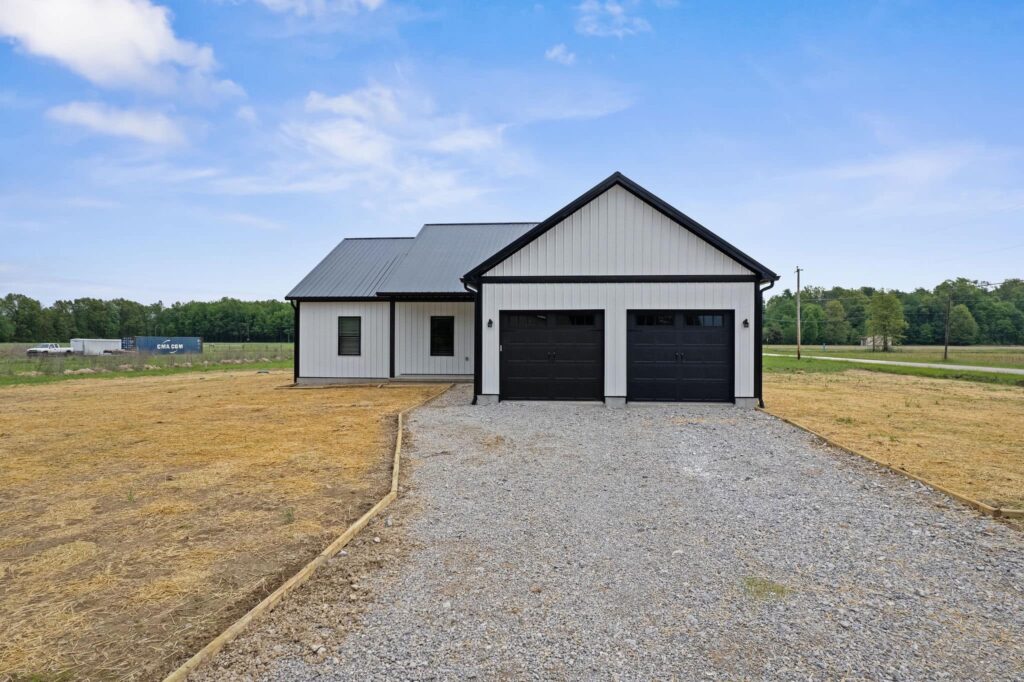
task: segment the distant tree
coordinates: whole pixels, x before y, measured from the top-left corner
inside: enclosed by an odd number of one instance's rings
[[[847,319],[851,328],[851,340],[859,342],[859,338],[866,335],[867,332],[866,327],[867,313],[870,301],[869,297],[861,291],[857,290],[850,290],[847,295],[843,296],[843,303]]]
[[[763,343],[771,345],[775,345],[783,343],[783,332],[781,326],[775,322],[764,328]]]
[[[811,345],[816,345],[822,343],[825,323],[825,316],[822,307],[815,303],[807,303],[802,305],[802,326],[801,330],[802,342]]]
[[[949,333],[950,343],[957,345],[968,345],[974,343],[978,335],[978,325],[973,316],[965,304],[958,304],[951,309],[949,323]]]
[[[871,298],[868,311],[867,330],[869,335],[881,337],[883,351],[890,351],[892,345],[899,343],[903,336],[907,327],[907,323],[904,317],[902,305],[898,297],[893,293],[876,292]]]
[[[39,301],[23,295],[10,293],[0,300],[0,310],[13,327],[13,331],[10,336],[10,340],[20,342],[31,342],[45,340],[39,336],[44,330],[43,309]]]
[[[825,320],[824,333],[824,342],[830,344],[843,344],[848,342],[850,335],[850,325],[846,318],[845,308],[840,300],[831,300],[826,305],[824,311]]]
[[[13,321],[8,318],[2,308],[0,308],[0,343],[9,342],[13,339],[15,328]]]

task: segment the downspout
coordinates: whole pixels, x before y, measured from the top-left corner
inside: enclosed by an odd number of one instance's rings
[[[763,409],[765,405],[763,398],[763,316],[764,310],[763,298],[764,292],[769,290],[774,287],[776,280],[771,280],[767,287],[757,289],[755,320],[756,349],[755,360],[755,371],[756,391],[759,407]]]
[[[462,282],[465,289],[474,294],[474,390],[473,394],[472,405],[477,405],[477,396],[481,393],[482,375],[482,359],[481,355],[482,349],[482,300],[481,287],[478,282],[475,289],[466,279],[462,278]]]
[[[300,302],[294,300],[290,302],[293,308],[294,314],[294,323],[293,321],[294,333],[293,360],[293,383],[297,383],[299,376],[300,338],[300,323],[299,308]]]

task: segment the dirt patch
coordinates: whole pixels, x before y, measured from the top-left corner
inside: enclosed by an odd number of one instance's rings
[[[767,411],[795,421],[846,446],[992,506],[1024,509],[1024,388],[875,373],[853,370],[840,373],[766,374],[763,382]]]
[[[267,374],[233,373],[73,382],[0,389],[0,637],[0,678],[67,675],[75,679],[150,679],[166,673],[276,587],[388,491],[395,413],[439,392],[437,386],[348,387],[330,391],[288,390],[288,373]]]

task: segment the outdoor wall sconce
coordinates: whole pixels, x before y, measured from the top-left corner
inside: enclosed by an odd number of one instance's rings
[[[493,328],[493,319],[489,319],[487,323],[487,327],[489,328]]]
[[[748,319],[744,319],[742,324],[744,328],[749,328],[749,321]]]

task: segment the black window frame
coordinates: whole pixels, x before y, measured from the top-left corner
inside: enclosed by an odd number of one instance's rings
[[[361,356],[361,316],[338,316],[338,356],[353,357]],[[343,320],[355,320],[357,326],[355,334],[349,333],[343,335]],[[343,346],[343,340],[346,338],[353,338],[354,336],[356,343],[356,352],[345,352]]]
[[[429,344],[431,357],[454,357],[455,335],[455,316],[430,316]],[[435,336],[435,322],[449,324],[450,334],[450,345],[446,347],[437,348]],[[440,331],[447,331],[445,328]]]

